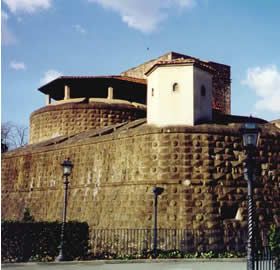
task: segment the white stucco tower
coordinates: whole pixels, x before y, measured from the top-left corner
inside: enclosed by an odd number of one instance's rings
[[[148,85],[147,89],[147,123],[159,126],[182,125],[194,125],[203,122],[212,121],[212,68],[196,59],[177,59],[175,60],[158,62],[150,69],[146,73]]]

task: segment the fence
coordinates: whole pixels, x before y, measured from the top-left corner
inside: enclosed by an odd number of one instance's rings
[[[256,253],[254,257],[254,269],[257,270],[276,270],[276,268],[273,256],[272,257],[272,253],[269,247],[263,247],[262,249],[257,252]]]
[[[206,230],[202,231],[198,230],[178,229],[157,229],[157,249],[165,251],[172,250],[177,250],[183,253],[213,251],[219,252],[226,251],[234,251],[245,252],[247,236],[246,232],[240,230],[236,231],[226,232],[226,233],[222,230]],[[96,255],[103,253],[109,254],[128,255],[143,254],[143,252],[150,252],[153,248],[153,229],[94,229],[91,233],[91,246],[93,254]]]

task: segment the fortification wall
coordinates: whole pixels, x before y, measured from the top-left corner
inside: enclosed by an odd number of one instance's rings
[[[153,203],[152,187],[156,185],[164,187],[165,191],[159,198],[158,223],[160,228],[214,229],[228,223],[238,226],[246,226],[246,200],[247,184],[243,177],[243,154],[238,126],[210,126],[206,125],[190,128],[153,128],[144,125],[131,130],[116,132],[112,134],[99,137],[68,141],[47,146],[29,146],[23,149],[6,153],[2,157],[2,219],[22,219],[24,208],[29,208],[36,220],[61,220],[63,192],[61,161],[69,156],[74,165],[73,173],[70,179],[68,213],[68,219],[88,222],[91,228],[151,228]],[[265,226],[280,217],[280,194],[279,190],[280,180],[279,167],[280,153],[280,132],[271,125],[264,125],[259,150],[260,177],[256,181],[254,191],[258,218],[261,226]],[[228,211],[235,212],[239,207],[240,221],[227,216]],[[189,181],[189,186],[184,184]]]
[[[145,117],[146,113],[144,106],[140,107],[128,102],[122,101],[117,102],[112,100],[106,100],[106,102],[84,102],[75,103],[71,102],[46,106],[32,113],[30,119],[30,143],[35,143],[60,136],[65,135],[69,135],[92,129],[102,128],[103,127],[134,120]]]

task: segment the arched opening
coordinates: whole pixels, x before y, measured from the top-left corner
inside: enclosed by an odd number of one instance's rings
[[[177,92],[179,90],[179,86],[178,83],[174,83],[172,87],[172,91],[175,92]]]

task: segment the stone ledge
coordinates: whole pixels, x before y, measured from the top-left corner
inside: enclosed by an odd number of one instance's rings
[[[142,104],[138,103],[130,102],[123,100],[116,100],[116,102],[108,102],[107,99],[90,99],[90,103],[87,99],[83,98],[84,99],[79,99],[78,98],[76,102],[74,98],[73,101],[63,101],[55,104],[51,104],[43,107],[34,111],[30,116],[30,118],[31,118],[38,114],[46,112],[53,111],[69,109],[105,109],[120,110],[131,109],[146,110],[146,106]]]

